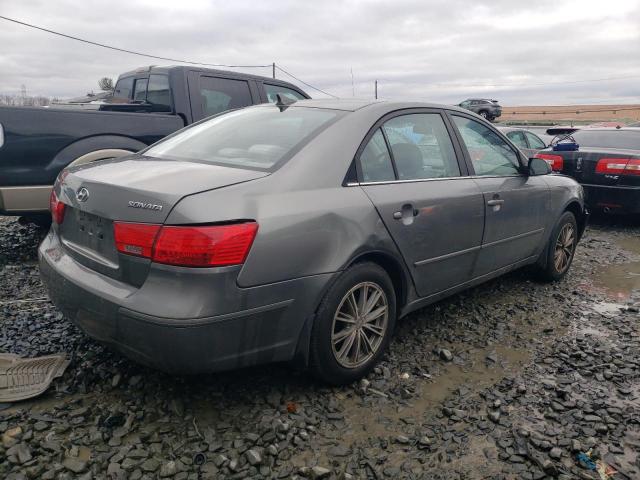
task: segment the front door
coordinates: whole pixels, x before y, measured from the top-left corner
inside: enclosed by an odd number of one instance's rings
[[[548,185],[542,176],[528,176],[522,173],[520,154],[493,129],[469,117],[456,114],[452,118],[467,152],[467,157],[475,174],[474,179],[483,193],[485,208],[485,225],[482,245],[474,276],[480,276],[529,258],[536,254],[544,240],[545,214],[549,200]]]
[[[414,113],[390,116],[373,132],[358,158],[358,164],[361,186],[374,204],[403,257],[412,275],[419,296],[428,296],[450,288],[470,280],[481,244],[484,221],[483,195],[478,186],[468,175],[460,152],[456,153],[442,114],[437,111],[418,110]]]

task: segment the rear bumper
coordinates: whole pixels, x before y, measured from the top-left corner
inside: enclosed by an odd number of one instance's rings
[[[311,318],[327,283],[333,278],[332,274],[318,275],[280,283],[250,288],[239,288],[235,281],[240,267],[200,269],[194,277],[176,271],[172,272],[160,265],[158,271],[151,270],[145,284],[138,289],[88,269],[65,254],[55,235],[49,234],[38,249],[41,275],[53,302],[74,323],[94,339],[112,346],[137,362],[171,373],[195,373],[233,369],[256,364],[291,360],[298,350],[298,342],[307,319]],[[203,296],[203,286],[209,283],[210,291]]]
[[[0,214],[5,215],[21,215],[33,213],[47,213],[49,209],[49,199],[52,187],[51,185],[23,186],[0,187]]]
[[[585,203],[593,210],[603,210],[610,213],[633,214],[640,213],[640,187],[626,186],[605,186],[599,185],[583,184],[585,195]]]

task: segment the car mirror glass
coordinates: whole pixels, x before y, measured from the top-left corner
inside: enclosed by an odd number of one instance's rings
[[[538,158],[534,157],[529,159],[528,172],[530,176],[534,176],[550,174],[552,170],[551,166],[545,160]]]

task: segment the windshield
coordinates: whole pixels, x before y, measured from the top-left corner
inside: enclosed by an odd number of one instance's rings
[[[589,147],[612,148],[640,150],[640,132],[620,130],[615,129],[609,130],[598,130],[590,131],[585,129],[574,132],[572,136],[576,142],[581,147]]]
[[[257,107],[228,112],[197,124],[155,145],[143,153],[147,156],[177,160],[201,161],[244,168],[267,170],[289,159],[313,138],[332,123],[345,114],[345,112],[312,108],[290,107],[281,112],[277,106],[271,107]]]

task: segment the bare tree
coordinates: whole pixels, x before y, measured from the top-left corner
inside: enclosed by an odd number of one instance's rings
[[[114,89],[114,83],[112,78],[106,77],[104,77],[99,80],[98,84],[99,88],[103,91],[113,91]]]

